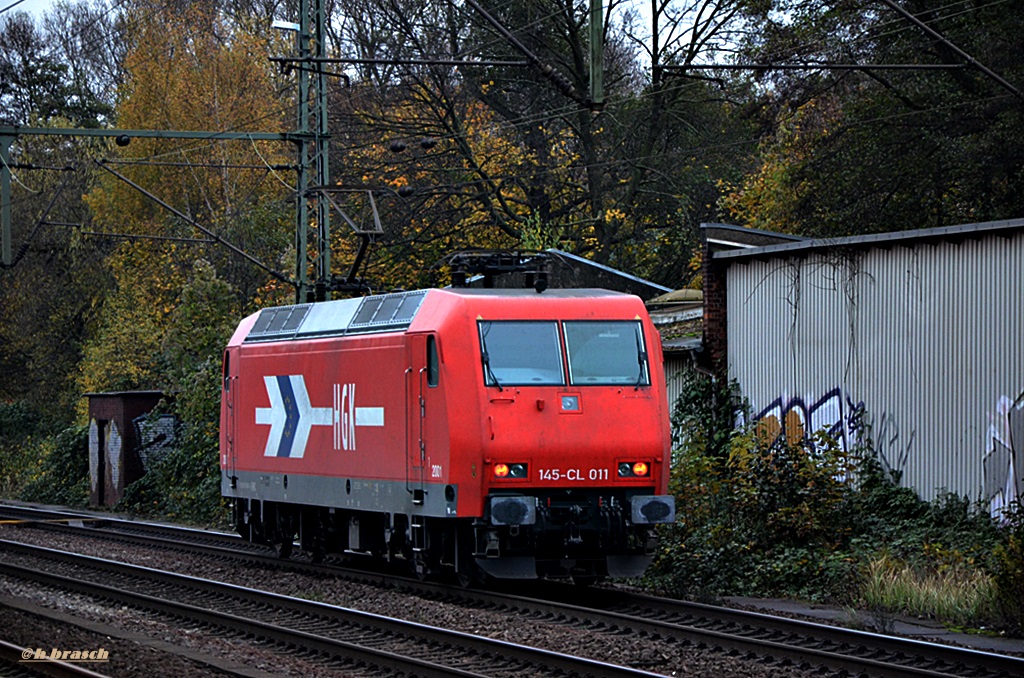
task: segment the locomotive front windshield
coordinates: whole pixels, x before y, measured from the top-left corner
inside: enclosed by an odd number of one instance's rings
[[[641,327],[637,321],[580,321],[564,323],[570,381],[574,385],[649,385],[649,377]]]
[[[484,379],[487,386],[566,385],[562,346],[559,334],[559,324],[553,321],[479,321],[479,327]],[[569,383],[573,385],[649,385],[650,381],[642,331],[639,321],[567,321],[562,324],[566,349]]]
[[[565,385],[557,326],[556,322],[532,321],[512,321],[490,322],[480,321],[479,327],[485,382],[489,386],[522,385]]]

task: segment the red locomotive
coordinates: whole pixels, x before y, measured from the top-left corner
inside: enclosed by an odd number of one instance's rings
[[[654,525],[674,521],[674,500],[668,495],[669,417],[659,338],[639,298],[602,290],[533,290],[436,289],[264,309],[242,321],[224,353],[221,443],[222,493],[233,501],[237,531],[248,540],[271,544],[287,557],[295,540],[317,560],[330,552],[362,553],[409,561],[420,575],[450,569],[466,580],[481,571],[495,578],[569,577],[588,582],[606,576],[636,576],[645,570],[656,542]]]

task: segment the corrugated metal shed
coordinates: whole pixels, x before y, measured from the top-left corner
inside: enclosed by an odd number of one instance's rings
[[[738,381],[756,416],[790,434],[828,428],[848,446],[868,435],[884,465],[900,473],[903,483],[929,499],[946,490],[988,503],[993,511],[1022,495],[1024,456],[1024,219],[887,234],[807,241],[715,253],[713,258],[725,265],[728,375]]]
[[[661,336],[669,407],[673,409],[681,394],[685,374],[693,369],[697,356],[702,350],[701,340],[703,308],[703,295],[700,290],[682,289],[666,293],[645,302],[653,323],[658,329]]]

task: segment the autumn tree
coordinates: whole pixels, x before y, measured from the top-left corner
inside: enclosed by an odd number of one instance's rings
[[[95,177],[90,159],[105,153],[103,142],[93,138],[19,134],[10,143],[12,264],[0,269],[0,352],[0,400],[24,400],[54,421],[66,421],[81,395],[73,388],[84,337],[110,280],[100,263],[109,251],[108,243],[84,235],[88,214],[79,197],[88,191]],[[0,15],[0,124],[60,128],[101,126],[108,122],[114,102],[120,44],[114,18],[100,4],[56,2],[39,22],[17,10]]]
[[[744,0],[653,0],[642,15],[635,5],[622,13],[621,30],[626,41],[636,49],[643,76],[617,112],[617,120],[635,123],[619,126],[617,154],[633,160],[621,167],[619,208],[629,216],[620,237],[623,243],[618,259],[624,267],[676,287],[691,283],[695,273],[690,263],[699,246],[699,223],[722,220],[718,203],[722,185],[741,176],[756,145],[758,129],[744,114],[751,99],[749,80],[740,72],[707,68],[716,64],[732,65],[739,40],[750,28],[744,11],[757,3]]]
[[[743,47],[749,61],[808,64],[806,71],[763,71],[763,110],[776,131],[763,142],[761,167],[740,186],[727,203],[738,221],[809,235],[834,235],[919,228],[1016,217],[1024,213],[1022,195],[1024,122],[1021,89],[1024,85],[1024,69],[1013,55],[1024,23],[1024,6],[962,3],[941,7],[923,0],[906,0],[898,5],[926,24],[928,31],[883,3],[841,2],[765,3],[764,12],[754,18],[763,30],[751,34]],[[818,64],[864,65],[862,70],[821,69]],[[915,69],[871,69],[880,65],[919,66]]]
[[[80,49],[72,49],[66,33],[57,26],[41,29],[27,12],[0,15],[0,125],[40,125],[57,118],[68,120],[74,126],[95,127],[107,117],[111,110],[110,92],[105,90],[101,79],[87,77],[84,72],[95,64],[96,52],[86,53]],[[101,27],[101,17],[93,16],[85,7],[79,17],[95,19]],[[64,4],[64,10],[70,12],[73,6]]]
[[[80,386],[86,390],[102,390],[115,385],[122,388],[165,386],[167,374],[159,369],[162,346],[195,260],[202,259],[236,291],[232,315],[237,316],[265,283],[291,242],[290,210],[283,201],[291,188],[286,171],[279,166],[291,161],[280,144],[252,141],[191,142],[167,139],[135,139],[105,165],[112,170],[88,197],[95,223],[125,238],[107,260],[117,286],[103,307],[103,316],[89,343]],[[171,11],[140,1],[129,8],[130,41],[117,115],[119,126],[129,129],[280,131],[293,104],[278,96],[265,40],[223,20],[211,5],[189,2]],[[269,263],[262,269],[228,250],[210,246],[210,233]],[[220,325],[220,317],[207,320]]]
[[[516,245],[515,215],[526,211],[518,205],[518,188],[506,178],[523,156],[522,148],[502,130],[500,123],[464,86],[461,70],[449,64],[408,64],[408,60],[436,60],[444,32],[458,24],[450,4],[397,5],[363,3],[356,6],[366,20],[347,24],[348,54],[371,61],[352,68],[348,86],[334,94],[332,129],[334,137],[332,174],[343,190],[373,191],[385,232],[378,244],[371,273],[393,286],[428,285],[438,282],[434,264],[451,251],[471,247],[507,247]],[[426,11],[440,18],[438,24],[426,25],[412,21],[414,14]]]
[[[434,170],[404,191],[416,197],[417,215],[436,214],[435,224],[448,223],[452,244],[470,241],[457,235],[489,228],[502,239],[522,246],[530,241],[551,244],[673,283],[685,274],[698,223],[716,211],[717,196],[713,166],[730,157],[729,103],[713,83],[676,77],[651,87],[637,42],[627,30],[628,19],[619,3],[608,5],[604,46],[606,104],[602,107],[590,103],[588,8],[538,0],[516,4],[480,3],[486,13],[513,34],[511,39],[472,6],[446,3],[359,1],[359,21],[343,22],[346,54],[363,60],[349,70],[351,85],[339,98],[346,112],[339,137],[362,158],[372,145],[387,150],[396,139],[412,150],[419,139],[430,135],[437,143],[432,153],[375,154],[392,169],[411,163]],[[686,59],[704,57],[731,17],[726,8],[698,8],[695,4],[680,8],[684,14],[702,9],[714,19],[695,28],[696,39]],[[347,168],[359,179],[360,159],[339,166],[339,177]],[[487,144],[478,144],[480,124],[486,125]],[[343,146],[332,158],[348,157]],[[416,19],[421,16],[434,17],[428,24]],[[682,50],[676,37],[672,49]]]

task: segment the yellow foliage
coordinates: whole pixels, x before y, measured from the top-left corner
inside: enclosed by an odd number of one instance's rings
[[[810,156],[810,149],[841,122],[842,111],[831,99],[823,98],[810,100],[789,117],[779,121],[776,135],[761,146],[762,165],[755,172],[747,176],[739,187],[719,181],[718,185],[723,195],[718,206],[736,220],[749,227],[786,233],[794,229],[793,211],[809,188],[807,182],[798,178],[798,172]]]
[[[161,346],[166,318],[177,302],[178,293],[185,280],[184,272],[173,263],[177,257],[173,243],[155,251],[150,243],[124,242],[107,260],[116,283],[116,289],[103,302],[100,325],[84,346],[78,381],[82,393],[123,390],[149,389],[158,387],[157,360]]]
[[[275,75],[267,59],[268,48],[264,39],[224,20],[207,3],[182,3],[159,12],[141,10],[126,22],[131,47],[125,58],[126,79],[117,108],[118,127],[129,129],[221,131],[284,131],[283,106],[275,91]],[[146,239],[122,242],[106,260],[117,289],[104,300],[97,327],[84,347],[77,386],[84,392],[159,387],[158,359],[171,316],[180,304],[180,295],[196,253],[195,246]],[[206,228],[222,232],[227,225],[248,229],[245,214],[285,195],[287,189],[278,181],[266,181],[268,171],[241,168],[293,162],[291,145],[281,142],[134,138],[128,146],[110,150],[119,160],[139,160],[140,164],[117,163],[112,168]],[[133,235],[195,237],[202,235],[140,191],[113,176],[107,175],[85,198],[99,230]]]
[[[691,289],[703,290],[703,281],[702,277],[703,265],[703,252],[699,249],[695,249],[687,265],[687,269],[691,272],[692,276],[691,280],[687,287]]]
[[[129,129],[221,131],[284,131],[282,108],[274,90],[274,74],[267,61],[267,44],[260,38],[235,29],[220,19],[206,4],[188,3],[175,10],[141,13],[128,22],[131,48],[125,59],[126,79],[117,109],[118,127]],[[283,194],[281,183],[264,181],[264,173],[245,169],[212,169],[206,165],[228,166],[277,164],[290,161],[290,147],[283,142],[218,141],[136,138],[126,147],[111,150],[121,159],[176,163],[184,166],[151,165],[115,166],[119,172],[179,210],[193,217],[235,211],[257,191]],[[142,234],[166,234],[165,211],[144,194],[113,177],[105,177],[102,184],[85,197],[97,222],[118,231]]]

